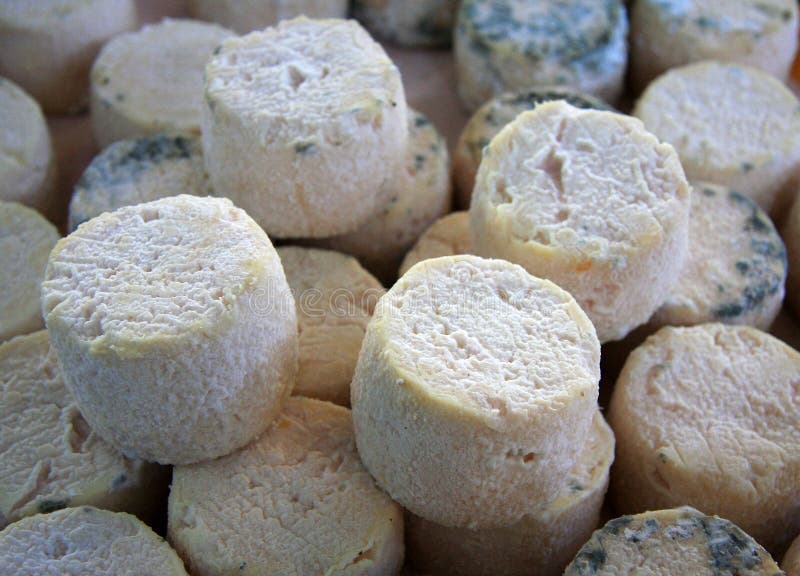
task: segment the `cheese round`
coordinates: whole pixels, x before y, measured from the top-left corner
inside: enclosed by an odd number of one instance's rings
[[[145,524],[132,515],[84,506],[26,518],[9,526],[0,533],[0,573],[21,576],[40,576],[47,575],[70,576],[139,576],[143,574],[157,574],[161,576],[187,576],[183,564],[173,549]]]
[[[787,254],[788,272],[786,284],[786,295],[788,303],[793,309],[796,315],[800,318],[800,195],[798,195],[787,218],[786,219],[782,231],[782,236],[784,240]]]
[[[566,476],[557,498],[553,501],[532,510],[514,525],[497,529],[477,530],[444,527],[409,514],[406,521],[406,540],[409,563],[422,574],[441,574],[465,576],[506,576],[535,574],[541,576],[561,576],[565,567],[597,527],[609,476],[614,450],[613,433],[597,411],[587,440],[576,463]]]
[[[597,404],[599,372],[599,344],[592,324],[571,296],[550,282],[530,276],[520,267],[501,260],[488,260],[472,256],[455,256],[423,261],[404,274],[379,302],[367,328],[351,388],[351,401],[359,455],[380,486],[410,512],[441,525],[476,529],[501,527],[519,521],[534,506],[554,500],[587,437]]]
[[[562,101],[540,104],[535,110],[521,114],[495,137],[484,151],[470,208],[470,227],[473,251],[480,256],[502,258],[522,265],[531,274],[552,280],[573,295],[594,324],[601,342],[620,339],[651,316],[668,294],[677,279],[687,251],[690,190],[674,148],[653,136],[635,119],[611,112],[577,109]]]
[[[405,155],[405,168],[389,187],[390,191],[389,203],[383,210],[354,232],[325,239],[320,242],[323,246],[353,255],[359,259],[364,266],[387,284],[393,282],[398,267],[403,256],[420,236],[435,220],[450,211],[451,205],[451,193],[449,159],[446,141],[436,128],[419,112],[409,110],[408,125],[409,142]]]
[[[175,468],[169,502],[168,535],[194,576],[208,576],[222,574],[275,574],[300,576],[310,574],[382,575],[399,573],[403,557],[403,518],[401,508],[378,489],[360,461],[355,447],[350,411],[324,401],[297,397],[289,399],[275,424],[258,440],[242,450],[219,460]]]
[[[97,53],[105,42],[119,33],[136,28],[138,19],[134,0],[51,0],[47,1],[5,0],[0,5],[0,76],[6,76],[21,86],[38,101],[46,113],[74,112],[84,107],[88,98],[90,68]]]
[[[763,71],[741,65],[715,62],[703,62],[674,69],[661,76],[650,85],[636,104],[633,114],[643,121],[647,129],[663,140],[674,144],[689,179],[708,181],[727,186],[746,194],[772,215],[778,215],[786,206],[788,195],[795,193],[793,177],[800,169],[800,104],[794,94],[778,80]]]
[[[76,183],[69,207],[68,230],[73,231],[81,224],[105,212],[110,212],[122,207],[138,204],[180,194],[209,195],[212,191],[203,163],[202,148],[199,137],[175,133],[162,133],[113,143],[94,158]]]
[[[616,101],[622,92],[628,52],[627,39],[628,23],[625,8],[621,0],[564,0],[557,2],[542,0],[463,0],[459,8],[454,36],[455,54],[459,96],[468,110],[473,110],[491,97],[505,92],[550,85],[568,86],[600,97],[610,102]]]
[[[105,509],[130,512],[144,519],[155,520],[162,511],[160,507],[166,500],[169,472],[167,468],[127,458],[112,448],[90,429],[65,385],[55,357],[50,351],[49,338],[45,330],[19,337],[0,345],[0,424],[4,433],[0,437],[0,451],[3,455],[0,465],[0,528],[32,514],[54,511],[61,508],[86,504]]]
[[[216,192],[233,200],[274,237],[323,237],[351,232],[365,224],[389,202],[389,188],[404,165],[408,132],[406,102],[399,72],[380,46],[353,20],[311,20],[301,17],[268,29],[225,41],[206,67],[205,100],[202,117],[203,148],[206,167]]]
[[[631,76],[633,84],[640,90],[668,69],[703,60],[712,60],[736,62],[759,68],[781,79],[787,79],[798,43],[798,5],[794,0],[723,0],[712,2],[701,0],[666,1],[658,0],[637,0],[630,15],[631,40]]]
[[[345,18],[348,14],[348,0],[187,0],[188,9],[194,18],[215,22],[243,34],[275,25],[280,21],[304,15],[310,18]]]
[[[357,19],[373,34],[380,39],[408,47],[446,47],[451,44],[455,15],[458,4],[458,0],[418,0],[411,2],[400,0],[355,0],[353,4],[353,16]]]
[[[800,576],[800,535],[799,535],[793,542],[785,554],[781,563],[781,567],[787,576]]]
[[[617,437],[617,454],[610,487],[618,511],[626,513],[689,504],[730,519],[770,550],[780,550],[800,528],[800,492],[797,488],[800,475],[800,400],[797,377],[800,372],[800,354],[780,340],[750,327],[706,324],[689,328],[663,328],[630,354],[615,386],[610,406],[609,421]]]
[[[696,576],[716,576],[734,574],[738,576],[777,576],[780,572],[777,565],[766,550],[733,523],[717,516],[707,516],[692,508],[684,507],[675,509],[653,511],[631,516],[624,516],[611,520],[602,528],[596,531],[567,568],[563,576],[615,576],[621,574],[646,574],[654,576],[670,576],[680,574],[690,574]]]
[[[61,207],[54,197],[57,171],[49,130],[39,104],[11,81],[0,78],[0,201],[8,201],[19,202],[36,209],[54,219],[60,216],[55,209]]]
[[[399,271],[399,277],[404,274],[417,263],[427,259],[464,254],[469,254],[471,249],[468,211],[458,211],[441,218],[428,228],[410,251],[406,254]]]
[[[30,333],[44,327],[39,300],[40,286],[44,276],[49,254],[59,239],[60,235],[56,228],[36,211],[17,203],[0,201],[0,268],[3,272],[0,277],[0,342],[18,335]]]
[[[475,179],[482,157],[482,151],[503,127],[515,119],[520,113],[534,109],[541,103],[556,100],[564,100],[575,107],[584,109],[613,110],[600,99],[566,87],[548,86],[538,88],[530,88],[522,91],[505,93],[486,101],[469,119],[460,136],[453,154],[453,178],[456,189],[458,206],[468,210],[475,183]]]
[[[290,288],[295,298],[299,338],[298,372],[293,391],[295,395],[312,397],[347,406],[350,400],[350,386],[365,330],[378,300],[385,292],[381,284],[352,257],[332,251],[289,246],[277,249]]]
[[[68,388],[90,426],[103,438],[129,456],[175,465],[223,456],[248,443],[271,423],[291,390],[297,370],[297,330],[295,306],[278,257],[268,237],[243,210],[234,207],[228,200],[181,195],[125,208],[93,218],[57,244],[50,257],[42,290],[42,307],[49,334]]]
[[[91,124],[95,140],[102,149],[115,141],[153,133],[179,131],[199,135],[205,66],[213,51],[227,38],[234,36],[233,32],[217,25],[198,21],[165,19],[159,23],[145,26],[139,30],[117,36],[103,47],[93,65],[91,72]]]

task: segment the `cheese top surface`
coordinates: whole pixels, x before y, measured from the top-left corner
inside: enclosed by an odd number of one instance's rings
[[[735,38],[744,34],[756,38],[774,33],[797,19],[797,3],[791,0],[722,0],[711,2],[700,0],[642,0],[642,4],[647,6],[649,11],[656,11],[668,29],[674,33],[689,32],[693,34],[702,34],[703,42],[709,42],[711,38],[718,37]]]

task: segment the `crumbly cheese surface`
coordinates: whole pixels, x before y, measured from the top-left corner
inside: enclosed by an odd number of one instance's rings
[[[68,228],[73,231],[81,224],[105,212],[110,212],[119,208],[181,194],[206,195],[211,194],[211,188],[203,166],[202,149],[199,137],[182,134],[162,133],[113,143],[94,158],[77,182],[70,202]]]
[[[635,573],[657,576],[668,576],[676,574],[691,574],[699,576],[720,576],[734,574],[742,576],[778,576],[781,572],[769,553],[747,534],[727,520],[714,516],[707,516],[689,507],[647,512],[633,516],[624,516],[611,520],[602,528],[596,531],[567,568],[565,576],[613,575]]]
[[[469,228],[469,212],[459,211],[447,215],[441,218],[428,228],[410,251],[406,254],[399,271],[399,276],[405,274],[412,266],[426,259],[470,253],[471,246]]]
[[[355,0],[353,7],[354,17],[363,23],[369,31],[384,40],[410,47],[434,47],[447,46],[451,44],[455,15],[459,3],[455,0],[418,0],[414,2],[405,2],[401,0]]]
[[[92,125],[96,141],[102,148],[117,140],[164,131],[178,131],[199,134],[202,102],[205,65],[214,50],[234,33],[215,24],[186,20],[165,19],[159,23],[145,26],[137,31],[116,36],[104,46],[94,63],[91,71]]]
[[[262,574],[298,575],[318,574],[377,575],[398,573],[403,558],[403,521],[401,508],[378,489],[360,461],[355,447],[350,411],[327,402],[297,397],[288,400],[280,417],[266,434],[243,450],[221,459],[175,469],[169,505],[169,536],[194,576],[225,574],[257,575]]]
[[[799,353],[774,337],[749,327],[706,324],[690,328],[663,328],[630,355],[613,391],[609,420],[617,436],[617,456],[611,488],[619,511],[624,512],[690,504],[732,520],[770,550],[781,549],[800,528],[800,494],[796,488],[800,471],[800,397],[798,393]]]
[[[112,448],[90,429],[65,385],[55,357],[50,351],[49,338],[44,330],[0,344],[0,391],[4,400],[0,405],[0,426],[4,430],[0,440],[0,451],[4,454],[0,466],[0,527],[32,514],[50,512],[64,507],[87,504],[106,509],[123,510],[143,516],[155,508],[161,494],[166,495],[166,469],[137,460],[128,459]]]
[[[0,573],[21,576],[135,576],[147,575],[172,576],[188,576],[181,561],[173,549],[145,524],[132,515],[106,511],[88,506],[84,506],[26,518],[9,526],[0,533]]]
[[[349,0],[271,0],[267,1],[259,0],[187,0],[188,8],[193,17],[218,23],[244,34],[275,25],[280,21],[304,15],[310,18],[347,18]]]
[[[377,302],[385,291],[380,283],[351,257],[337,252],[299,247],[285,246],[277,250],[297,307],[299,342],[299,367],[293,394],[326,400],[343,405],[349,405],[350,395],[349,389],[365,330]]]
[[[0,277],[0,342],[18,335],[32,332],[44,326],[39,302],[40,286],[44,276],[49,253],[59,239],[60,235],[55,227],[36,211],[14,202],[0,202],[0,269],[4,270]]]

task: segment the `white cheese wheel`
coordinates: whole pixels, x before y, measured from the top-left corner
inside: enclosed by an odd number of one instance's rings
[[[611,490],[618,511],[626,513],[685,504],[701,507],[704,511],[728,518],[744,529],[769,550],[780,550],[800,528],[800,436],[799,353],[778,339],[750,327],[707,324],[689,328],[663,328],[630,354],[618,380],[611,399],[609,420],[618,441]]]
[[[493,96],[509,91],[521,90],[534,86],[568,86],[600,97],[614,103],[622,92],[628,52],[627,40],[628,22],[624,4],[619,0],[563,0],[556,2],[545,0],[463,0],[458,11],[454,39],[459,97],[469,110],[473,110]]]
[[[389,202],[389,188],[404,165],[408,131],[406,103],[399,72],[380,46],[354,21],[332,20],[310,20],[303,17],[280,23],[277,27],[226,40],[207,66],[202,125],[205,164],[216,192],[233,200],[274,237],[323,237],[351,232],[365,224]]]
[[[187,0],[189,11],[194,18],[215,22],[243,34],[275,25],[280,21],[304,15],[310,18],[346,18],[348,11],[348,0]]]
[[[785,554],[781,563],[781,568],[786,572],[786,576],[800,576],[800,535],[799,534]]]
[[[605,110],[613,110],[600,99],[566,87],[544,86],[537,88],[531,88],[521,91],[504,93],[485,102],[470,118],[462,131],[453,154],[453,178],[456,189],[458,207],[465,209],[469,208],[476,177],[482,157],[482,151],[503,127],[515,119],[520,113],[535,109],[539,104],[555,100],[564,100],[577,108]]]
[[[652,83],[637,102],[633,114],[642,120],[649,131],[675,147],[688,178],[724,185],[745,193],[773,216],[778,216],[787,206],[788,196],[796,190],[795,176],[800,169],[800,103],[794,94],[778,80],[762,71],[746,66],[708,61],[670,70]]]
[[[44,327],[39,298],[41,285],[50,252],[60,238],[60,234],[54,226],[36,211],[17,203],[0,201],[0,290],[0,342],[18,335],[26,334],[40,329]]]
[[[405,156],[405,170],[401,171],[395,182],[389,186],[390,192],[389,204],[356,232],[324,239],[319,243],[323,246],[350,254],[358,258],[364,266],[388,285],[393,281],[402,257],[419,237],[435,220],[449,211],[451,207],[451,193],[449,159],[446,140],[424,115],[409,109],[408,122],[409,141]]]
[[[332,251],[289,246],[277,249],[289,286],[296,301],[299,339],[298,372],[293,391],[295,395],[317,398],[348,406],[350,401],[350,385],[366,328],[378,299],[386,292],[381,284],[352,257]]]
[[[105,212],[110,212],[122,207],[138,204],[180,194],[209,195],[212,191],[204,168],[201,143],[199,137],[174,133],[162,133],[113,143],[94,158],[76,183],[69,207],[68,229],[71,233],[81,224]]]
[[[735,575],[740,576],[778,576],[781,572],[769,553],[748,535],[730,521],[714,516],[707,516],[692,508],[683,507],[675,509],[653,511],[631,516],[624,516],[611,520],[591,537],[565,571],[564,576],[616,576],[622,574],[646,574],[650,576],[673,576],[678,575],[707,576]]]
[[[446,47],[451,44],[456,10],[458,6],[458,0],[417,0],[410,2],[403,0],[353,0],[353,17],[360,21],[370,32],[380,39],[408,47]]]
[[[571,296],[550,282],[530,276],[520,267],[501,260],[487,260],[472,256],[456,256],[423,261],[407,271],[379,302],[367,329],[350,392],[359,455],[380,486],[410,512],[439,524],[477,529],[505,526],[520,520],[532,507],[555,499],[587,438],[597,403],[599,372],[599,344],[592,324]]]
[[[233,32],[217,25],[198,21],[165,19],[159,23],[145,26],[137,31],[119,35],[103,46],[91,69],[91,124],[95,140],[102,149],[115,141],[153,133],[178,131],[199,135],[200,131],[205,66],[213,51],[227,38],[234,36]]]
[[[166,499],[170,471],[164,467],[126,458],[111,447],[90,429],[65,385],[55,357],[51,352],[47,332],[40,331],[33,334],[19,337],[0,345],[0,423],[3,433],[0,437],[0,523],[1,528],[24,517],[69,506],[90,505],[105,509],[130,512],[145,520],[156,520]]]
[[[470,576],[507,576],[535,574],[539,576],[561,576],[565,567],[590,536],[598,524],[614,452],[614,434],[597,411],[586,443],[580,452],[578,460],[566,477],[558,496],[554,501],[532,510],[513,526],[486,530],[476,530],[443,527],[410,514],[406,517],[406,540],[409,563],[422,574]]]
[[[630,16],[631,40],[631,76],[633,85],[642,90],[654,79],[669,69],[704,60],[714,60],[736,62],[759,68],[783,80],[787,78],[798,44],[798,8],[796,0],[720,0],[712,2],[705,0],[636,0]]]
[[[173,549],[145,524],[132,515],[84,506],[28,517],[9,526],[0,533],[0,573],[18,576],[42,576],[46,575],[71,576],[140,576],[144,574],[157,574],[161,576],[187,576],[183,564]]]
[[[552,280],[573,295],[595,325],[601,342],[620,339],[651,316],[663,301],[677,279],[687,251],[690,189],[674,149],[653,136],[635,119],[611,112],[577,109],[562,101],[540,104],[535,110],[523,113],[496,136],[484,151],[470,208],[470,225],[473,252],[481,256],[503,258],[522,265],[533,275]]]
[[[271,423],[291,390],[297,370],[297,330],[295,306],[278,257],[268,237],[247,214],[227,200],[181,195],[117,210],[90,220],[57,244],[50,257],[42,290],[42,306],[47,328],[67,385],[88,423],[102,437],[129,456],[166,463],[189,463],[225,455],[251,441]]]
[[[786,294],[787,300],[798,317],[800,317],[800,195],[798,195],[787,218],[781,231],[787,253],[788,273],[786,284]]]
[[[46,113],[74,112],[84,107],[88,100],[90,68],[97,53],[106,41],[118,34],[138,27],[138,17],[134,0],[54,0],[42,1],[20,0],[4,0],[0,5],[0,74],[14,80],[38,101]]]
[[[378,575],[399,573],[403,557],[403,518],[401,508],[378,489],[360,461],[355,447],[350,411],[327,402],[305,398],[290,398],[275,424],[260,439],[241,450],[222,459],[175,468],[169,503],[168,535],[194,576],[215,576],[221,574],[274,574],[297,576],[315,574]]]
[[[417,263],[427,259],[464,254],[469,254],[471,247],[468,212],[460,211],[449,214],[438,220],[426,230],[411,250],[406,254],[399,271],[399,277],[404,274]]]
[[[57,171],[49,130],[39,104],[11,81],[0,78],[0,201],[19,202],[36,209],[51,218],[55,219],[61,216],[57,210],[62,207],[54,196]]]

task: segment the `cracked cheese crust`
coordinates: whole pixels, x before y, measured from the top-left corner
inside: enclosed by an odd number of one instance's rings
[[[267,235],[253,220],[227,200],[181,195],[117,210],[90,220],[57,244],[50,257],[42,292],[42,306],[47,327],[67,384],[87,421],[102,437],[129,456],[166,463],[189,463],[227,454],[249,442],[271,423],[291,390],[297,370],[297,328],[294,303],[278,257]]]
[[[180,194],[210,195],[212,191],[203,165],[202,148],[199,137],[182,134],[172,134],[162,133],[113,143],[96,156],[85,170],[75,187],[69,207],[68,227],[71,233],[81,224],[105,212],[110,212],[122,207],[134,205]]]
[[[351,400],[359,455],[380,486],[409,511],[439,524],[473,528],[496,527],[516,522],[535,505],[555,499],[587,436],[596,407],[599,375],[599,344],[592,324],[571,296],[550,282],[530,276],[522,268],[502,260],[487,260],[472,256],[456,256],[423,261],[412,268],[382,297],[368,326],[351,387]]]
[[[605,111],[580,110],[560,100],[539,105],[535,110],[523,113],[496,136],[484,152],[470,209],[470,226],[473,250],[478,255],[505,259],[522,265],[533,275],[552,280],[573,295],[595,325],[600,342],[622,339],[633,328],[647,321],[667,295],[678,276],[687,250],[690,189],[674,149],[648,133],[637,119]]]
[[[673,509],[647,512],[633,516],[624,516],[611,520],[602,528],[598,529],[567,568],[563,576],[615,576],[621,574],[645,574],[655,576],[671,576],[681,574],[697,576],[780,576],[781,572],[769,553],[748,535],[728,520],[714,516],[707,516],[692,508],[684,507]]]
[[[612,103],[617,100],[622,90],[627,60],[627,39],[628,23],[624,5],[620,0],[562,0],[558,2],[519,0],[463,0],[458,13],[454,39],[459,96],[466,107],[472,111],[491,97],[504,92],[549,85],[569,86],[600,97]]]
[[[44,327],[39,298],[41,285],[50,252],[60,238],[60,234],[54,226],[36,211],[18,203],[0,201],[0,290],[0,342],[18,335],[30,333]]]
[[[145,26],[139,30],[117,36],[105,45],[94,62],[91,72],[91,125],[96,142],[103,148],[116,141],[159,132],[183,132],[199,135],[200,131],[205,66],[213,51],[227,38],[234,36],[233,32],[216,25],[197,21],[166,19],[157,24]]]
[[[674,146],[689,179],[707,181],[727,186],[745,193],[770,214],[777,215],[784,209],[789,195],[794,193],[796,185],[792,177],[800,168],[800,103],[793,93],[777,79],[762,71],[742,65],[713,62],[702,62],[670,70],[652,83],[637,102],[633,114],[642,120],[649,131]]]
[[[347,18],[349,0],[187,0],[188,8],[194,18],[215,22],[243,34],[275,25],[280,21],[304,15],[310,18]]]
[[[401,0],[355,0],[353,4],[353,17],[360,21],[367,30],[382,40],[408,47],[448,47],[451,43],[456,10],[458,4],[457,0],[416,0],[412,2]]]
[[[473,530],[440,526],[410,514],[406,517],[406,532],[409,562],[420,574],[448,574],[462,576],[509,576],[534,573],[539,576],[561,576],[565,567],[597,527],[604,496],[606,492],[614,450],[614,434],[597,411],[586,443],[555,500],[531,511],[518,522],[510,527],[486,530]]]
[[[417,263],[427,259],[464,254],[469,254],[471,247],[469,228],[469,216],[466,210],[449,214],[441,218],[428,228],[410,251],[406,255],[399,270],[399,277],[404,274]]]
[[[181,560],[170,546],[146,525],[132,515],[107,511],[87,506],[77,508],[69,508],[55,512],[28,517],[9,526],[0,533],[0,573],[18,576],[137,576],[155,574],[162,576],[187,576]]]
[[[797,488],[800,475],[800,397],[798,393],[799,353],[774,337],[750,327],[707,324],[689,328],[662,328],[629,356],[615,387],[610,406],[609,421],[617,436],[617,457],[612,476],[612,491],[618,511],[627,512],[689,504],[730,519],[770,550],[780,550],[800,529],[800,493]]]
[[[118,34],[137,27],[138,20],[135,2],[131,0],[50,0],[46,2],[26,0],[4,0],[0,5],[0,74],[14,80],[38,101],[46,113],[74,112],[85,106],[88,96],[90,68],[97,53],[105,42]]]
[[[301,576],[312,574],[331,574],[380,576],[399,572],[403,557],[403,520],[401,508],[380,491],[361,463],[355,448],[350,411],[327,402],[294,396],[289,399],[275,424],[258,440],[242,450],[219,460],[175,468],[169,503],[169,538],[186,562],[194,576],[228,576],[274,574]]]
[[[378,300],[385,292],[381,284],[352,257],[332,251],[288,246],[277,249],[289,286],[296,301],[299,338],[299,368],[293,391],[295,395],[312,397],[348,406],[350,401],[350,385],[366,327]]]
[[[167,488],[169,474],[166,468],[127,458],[112,448],[90,429],[65,385],[54,355],[50,353],[49,339],[45,331],[40,331],[0,345],[0,427],[4,431],[0,438],[0,451],[3,455],[0,465],[0,528],[27,516],[60,508],[87,504],[105,509],[131,512],[142,518],[155,518]]]
[[[712,2],[705,0],[639,0],[633,5],[630,19],[631,31],[631,70],[632,82],[640,91],[661,74],[672,68],[704,60],[732,61],[759,68],[781,79],[786,79],[797,48],[798,8],[795,0],[720,0]]]
[[[798,195],[784,224],[782,231],[782,236],[784,240],[788,259],[788,273],[786,285],[786,294],[788,303],[792,306],[796,316],[800,317],[800,195]]]
[[[354,20],[311,20],[301,17],[243,37],[227,39],[206,66],[205,101],[202,119],[203,146],[206,166],[216,193],[231,198],[273,236],[318,238],[351,232],[367,223],[389,202],[388,189],[403,167],[408,136],[406,103],[399,71],[381,48]]]

